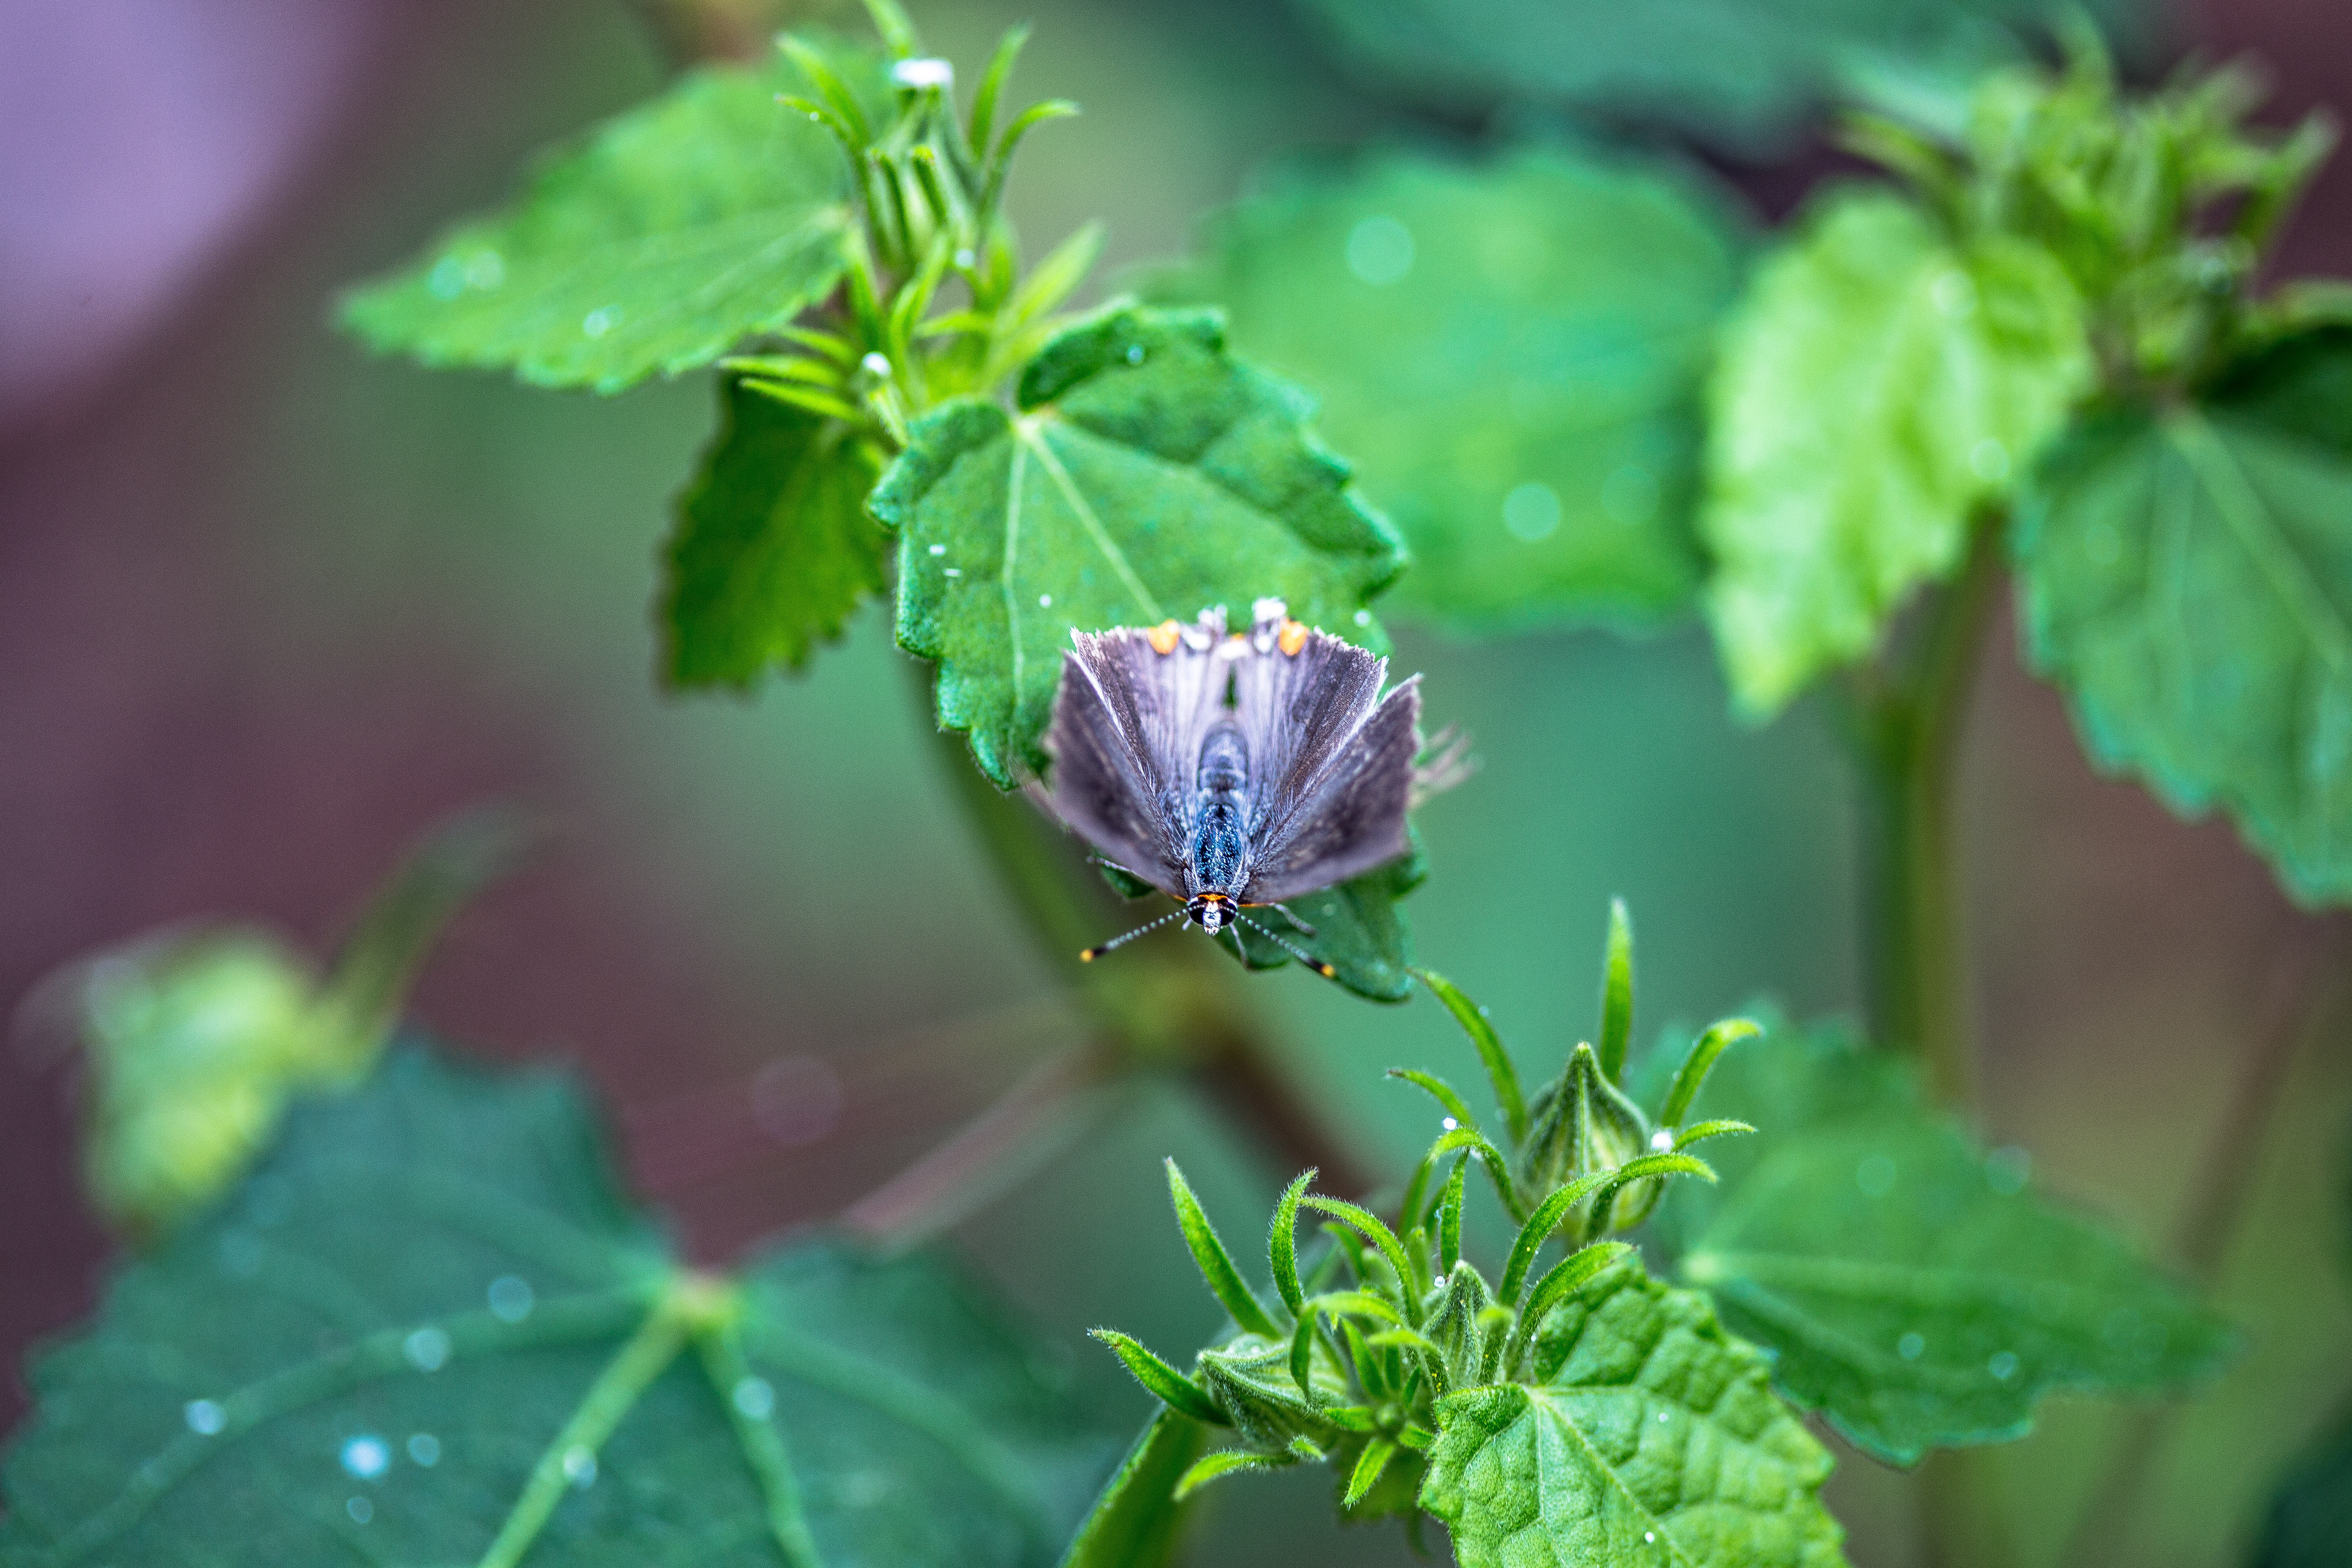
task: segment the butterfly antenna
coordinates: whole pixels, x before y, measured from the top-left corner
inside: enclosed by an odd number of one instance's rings
[[[1183,917],[1185,910],[1181,908],[1134,929],[1107,942],[1082,950],[1078,956],[1081,963],[1090,963],[1142,935]]]
[[[1245,924],[1274,942],[1301,963],[1327,978],[1336,977],[1336,970],[1331,964],[1312,956],[1269,927],[1235,910],[1234,918],[1237,924]]]

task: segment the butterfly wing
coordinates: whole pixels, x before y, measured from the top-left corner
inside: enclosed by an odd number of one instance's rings
[[[1074,633],[1045,743],[1054,762],[1050,801],[1056,815],[1107,858],[1176,897],[1184,894],[1186,788],[1202,734],[1217,714],[1223,662],[1214,657],[1219,637],[1209,635],[1180,639],[1169,653],[1157,650],[1145,630],[1120,628],[1098,634]]]
[[[1255,903],[1283,901],[1360,874],[1405,853],[1413,761],[1419,750],[1417,677],[1380,700],[1385,661],[1319,631],[1309,633],[1295,655],[1274,649],[1257,654],[1238,689],[1254,757],[1263,756],[1265,785],[1255,816],[1253,875],[1243,900]]]

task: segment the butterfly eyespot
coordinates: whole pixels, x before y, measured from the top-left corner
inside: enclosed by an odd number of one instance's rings
[[[1302,623],[1286,618],[1281,625],[1277,636],[1277,645],[1284,655],[1294,657],[1298,654],[1307,640],[1307,629]]]
[[[1174,653],[1181,637],[1180,623],[1171,618],[1150,629],[1146,634],[1150,646],[1157,654],[1166,656]]]

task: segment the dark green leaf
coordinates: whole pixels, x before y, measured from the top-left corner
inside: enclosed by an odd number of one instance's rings
[[[1177,1543],[1186,1513],[1172,1497],[1178,1483],[1202,1454],[1209,1435],[1203,1426],[1163,1406],[1151,1417],[1075,1535],[1059,1568],[1164,1568]]]
[[[1696,484],[1699,391],[1716,323],[1737,287],[1740,255],[1720,200],[1677,167],[1564,149],[1523,151],[1484,168],[1392,154],[1348,172],[1304,179],[1229,211],[1209,230],[1202,260],[1154,284],[1163,296],[1213,300],[1228,308],[1235,345],[1316,388],[1330,440],[1355,458],[1360,480],[1395,521],[1414,556],[1391,607],[1475,634],[1580,619],[1651,622],[1688,602],[1699,572],[1689,512]]]
[[[1515,1065],[1485,1012],[1444,977],[1428,970],[1415,970],[1416,974],[1460,1024],[1479,1054],[1509,1135],[1514,1143],[1525,1138],[1528,1129],[1528,1115]]]
[[[1916,586],[1950,574],[1964,557],[1970,518],[2055,433],[2092,374],[2080,305],[2066,274],[2046,252],[2019,240],[1990,239],[1965,255],[1951,248],[1921,209],[1892,195],[1848,190],[1818,207],[1789,246],[1766,261],[1727,327],[1710,395],[1706,488],[1699,526],[1717,557],[1709,605],[1726,668],[1742,708],[1769,716],[1818,673],[1870,653],[1896,605]]]
[[[1272,1339],[1282,1334],[1239,1272],[1173,1159],[1169,1157],[1164,1163],[1171,1200],[1185,1240],[1210,1289],[1242,1331]]]
[[[1562,1305],[1545,1326],[1539,1357],[1541,1385],[1492,1384],[1456,1393],[1443,1400],[1421,1502],[1447,1525],[1462,1568],[1832,1568],[1843,1563],[1840,1530],[1817,1498],[1832,1458],[1771,1392],[1762,1354],[1725,1334],[1703,1295],[1672,1289],[1623,1268]]]
[[[902,647],[938,663],[938,713],[944,728],[969,732],[978,763],[1002,786],[1047,765],[1040,746],[1071,631],[1191,619],[1204,606],[1223,604],[1241,616],[1260,596],[1284,597],[1296,618],[1367,642],[1375,637],[1364,602],[1403,565],[1394,534],[1349,492],[1346,468],[1306,437],[1303,396],[1228,356],[1213,315],[1115,310],[1062,333],[1023,373],[1017,415],[983,399],[957,399],[925,417],[874,495],[872,510],[902,534],[897,633]]]
[[[530,384],[617,392],[656,373],[668,374],[712,362],[746,336],[778,328],[833,289],[852,223],[846,159],[831,134],[776,98],[813,90],[799,70],[781,56],[758,68],[707,68],[688,73],[661,97],[617,117],[542,163],[522,195],[505,212],[458,226],[410,269],[359,290],[344,305],[344,321],[378,351],[411,353],[429,364],[508,368]],[[824,52],[887,120],[889,96],[878,59],[835,45]]]
[[[731,1279],[689,1273],[615,1192],[585,1107],[554,1074],[483,1074],[403,1048],[353,1093],[298,1103],[276,1150],[236,1195],[115,1279],[95,1326],[34,1364],[35,1414],[0,1466],[0,1562],[201,1568],[359,1560],[426,1563],[707,1564],[867,1561],[943,1564],[1050,1563],[1100,1475],[1103,1449],[1076,1427],[1039,1352],[957,1278],[928,1260],[879,1264],[823,1241],[791,1245]]]
[[[2288,340],[2253,359],[2196,403],[2111,408],[2083,422],[2033,478],[2014,534],[2027,646],[2032,664],[2067,693],[2086,750],[2105,768],[2136,774],[2179,813],[2226,810],[2297,898],[2313,902],[2352,900],[2352,329],[2335,328]]]
[[[1781,1027],[1727,1056],[1698,1099],[1703,1110],[1741,1117],[1762,1132],[1716,1145],[1720,1187],[1677,1183],[1663,1205],[1660,1230],[1678,1249],[1679,1278],[1711,1292],[1728,1327],[1773,1352],[1779,1387],[1874,1456],[1907,1465],[1931,1447],[2006,1440],[2027,1431],[2038,1399],[2053,1389],[2151,1392],[2211,1372],[2230,1351],[2230,1331],[2110,1233],[2027,1192],[2021,1155],[1988,1156],[1947,1119],[1924,1105],[1906,1063],[1859,1048],[1840,1033]]]
[[[669,574],[662,616],[667,637],[667,677],[676,686],[749,685],[772,666],[801,667],[819,641],[834,638],[862,598],[884,586],[887,537],[864,509],[881,466],[876,452],[840,426],[763,395],[739,379],[729,377],[720,389],[724,420],[695,480],[678,503],[678,525],[667,549]]]
[[[2336,1568],[2352,1560],[2352,1419],[2343,1419],[2310,1458],[2291,1474],[2272,1503],[2250,1568]]]
[[[1418,887],[1427,875],[1427,862],[1416,835],[1409,855],[1346,882],[1288,900],[1286,907],[1315,929],[1311,937],[1277,910],[1255,907],[1245,911],[1250,919],[1272,929],[1318,964],[1329,964],[1333,980],[1360,994],[1379,1001],[1403,1001],[1412,985],[1409,930],[1397,901]],[[1249,968],[1276,969],[1291,960],[1287,951],[1261,933],[1244,925],[1235,927]]]
[[[1882,59],[1959,71],[2007,53],[1999,24],[2029,24],[2064,14],[2057,0],[1645,0],[1630,5],[1603,0],[1298,0],[1359,64],[1394,93],[1467,109],[1516,100],[1564,101],[1595,110],[1685,124],[1749,155],[1777,147],[1858,58]],[[2125,22],[2142,8],[2132,0],[2096,0],[2086,8],[2111,22]]]

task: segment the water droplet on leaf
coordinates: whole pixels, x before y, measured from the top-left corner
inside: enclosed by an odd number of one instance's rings
[[[214,1436],[222,1431],[226,1424],[226,1412],[219,1404],[210,1399],[198,1399],[188,1402],[184,1407],[184,1415],[189,1429],[201,1436]]]
[[[748,1376],[738,1382],[733,1388],[731,1397],[736,1407],[743,1415],[755,1420],[765,1420],[772,1412],[774,1405],[773,1387],[764,1379],[755,1376]]]
[[[441,1443],[433,1434],[418,1433],[410,1436],[405,1446],[408,1454],[413,1462],[423,1468],[430,1468],[436,1465],[441,1456]]]
[[[503,1322],[510,1324],[521,1321],[532,1310],[536,1297],[528,1282],[517,1276],[506,1275],[494,1279],[488,1289],[487,1299],[490,1311]]]
[[[452,1350],[449,1335],[440,1328],[428,1326],[415,1331],[404,1340],[403,1348],[404,1358],[419,1371],[433,1372],[445,1365]]]
[[[348,1473],[358,1479],[372,1479],[383,1475],[390,1461],[390,1450],[383,1439],[372,1435],[361,1435],[348,1440],[341,1451],[341,1464]]]

